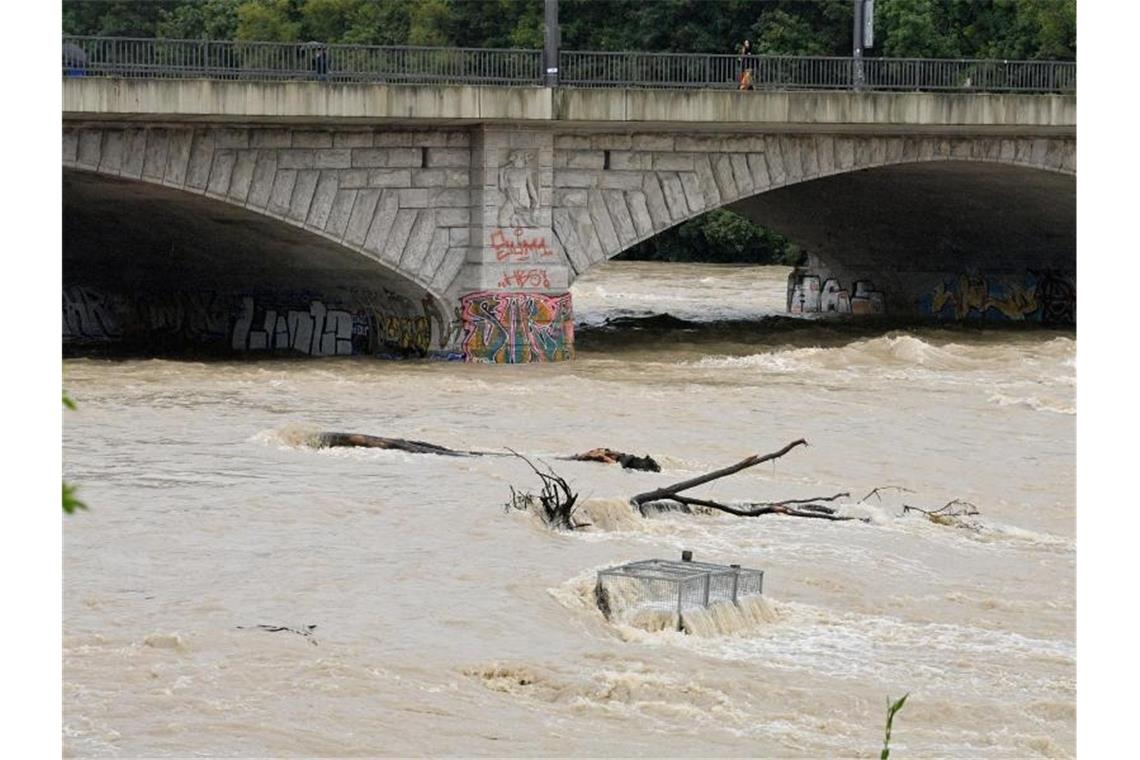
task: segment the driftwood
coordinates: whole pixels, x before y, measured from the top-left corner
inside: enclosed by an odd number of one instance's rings
[[[629,469],[656,472],[660,472],[660,466],[649,454],[642,457],[631,454],[606,448],[597,448],[567,457],[565,459],[575,461],[591,461],[609,464],[619,464],[625,469]]]
[[[771,514],[780,514],[789,516],[840,521],[863,519],[838,514],[836,509],[817,503],[823,501],[831,501],[850,496],[846,491],[827,497],[819,497],[778,502],[746,502],[732,505],[677,495],[672,496],[667,499],[642,503],[638,506],[642,511],[656,507],[667,506],[670,500],[688,506],[698,506],[717,510],[743,517],[753,517]]]
[[[881,493],[890,490],[898,491],[904,493],[914,493],[914,491],[905,487],[890,485],[875,487],[857,502],[859,505],[865,503],[869,498],[873,496],[881,503],[882,499]]]
[[[456,450],[426,442],[395,438],[389,438],[355,433],[323,432],[316,436],[316,448],[349,447],[359,447],[398,450],[414,453],[461,457],[466,456],[480,456],[482,452]]]
[[[269,632],[290,632],[301,636],[307,639],[312,645],[317,646],[318,644],[312,633],[317,626],[315,624],[307,625],[303,629],[296,629],[283,626],[279,626],[260,624],[256,626],[236,626],[237,629],[252,630],[261,630]]]
[[[647,508],[667,508],[673,503],[717,510],[738,516],[751,517],[773,514],[837,521],[861,519],[837,514],[837,510],[819,503],[833,501],[850,496],[848,492],[838,493],[831,496],[802,499],[792,499],[775,502],[750,502],[731,505],[704,499],[681,496],[680,492],[719,479],[764,462],[780,458],[798,446],[808,445],[804,439],[798,439],[777,451],[767,454],[751,456],[733,465],[678,483],[634,496],[630,502],[644,515]]]
[[[510,485],[511,497],[505,506],[507,510],[529,511],[533,508],[546,525],[554,529],[571,531],[590,525],[586,523],[579,523],[574,518],[575,508],[579,495],[573,491],[565,479],[560,476],[547,464],[547,472],[540,471],[527,457],[512,450],[507,449],[515,456],[525,461],[542,482],[542,489],[539,494],[523,491],[518,491]]]
[[[666,498],[671,498],[680,492],[717,479],[722,478],[761,463],[779,458],[798,446],[803,445],[808,445],[804,439],[798,439],[777,452],[761,455],[753,455],[734,465],[678,483],[634,496],[631,501],[635,506],[639,506],[643,503]]]
[[[968,520],[964,518],[981,514],[977,507],[972,503],[959,499],[953,499],[937,509],[929,510],[905,504],[903,506],[903,514],[910,512],[917,512],[923,515],[932,523],[962,528],[977,531],[982,529],[982,525],[976,521]]]
[[[484,456],[509,456],[503,452],[470,450],[457,450],[431,443],[414,440],[376,436],[357,433],[329,432],[317,433],[314,439],[315,448],[358,447],[398,450],[412,453],[459,457]],[[642,457],[607,448],[595,448],[582,453],[560,458],[569,461],[590,461],[611,464],[620,464],[623,468],[656,472],[660,472],[660,466],[651,456],[647,455]]]

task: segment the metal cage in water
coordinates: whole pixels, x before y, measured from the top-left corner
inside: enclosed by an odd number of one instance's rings
[[[743,597],[762,595],[764,571],[744,568],[738,565],[723,565],[691,561],[687,558],[680,561],[651,559],[634,562],[600,571],[597,578],[596,594],[599,607],[608,619],[618,612],[619,606],[623,610],[658,610],[664,612],[674,612],[679,616],[689,609],[702,608],[721,602],[736,602]]]

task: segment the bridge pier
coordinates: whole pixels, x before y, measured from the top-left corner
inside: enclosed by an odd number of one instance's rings
[[[554,171],[554,134],[549,130],[482,126],[473,130],[471,141],[471,245],[460,281],[459,312],[462,323],[458,351],[468,361],[506,363],[565,360],[573,357],[573,312],[569,287],[573,274],[552,230]]]

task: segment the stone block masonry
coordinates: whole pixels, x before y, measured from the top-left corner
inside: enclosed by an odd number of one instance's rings
[[[66,122],[63,131],[64,168],[162,185],[235,205],[326,238],[377,263],[378,271],[416,285],[451,319],[438,319],[429,350],[480,362],[556,361],[573,356],[573,316],[569,288],[577,276],[637,243],[700,214],[767,191],[839,173],[921,161],[1004,163],[1075,175],[1074,137],[918,132],[885,136],[867,132],[757,131],[644,128],[632,123],[568,127],[556,121],[425,126],[226,126],[167,122]],[[892,298],[880,290],[881,279],[872,274],[851,283],[806,274],[789,295],[789,309],[878,314]],[[918,309],[941,316],[978,309],[964,294],[981,290],[951,280]],[[308,341],[309,353],[343,353],[352,342],[343,337],[347,318],[317,309],[310,322],[335,325]],[[253,325],[242,346],[306,344],[285,317],[287,337],[277,337],[276,321],[259,338]],[[1062,287],[1047,282],[1048,297],[1037,297],[1040,314],[1064,314]],[[993,286],[982,311],[1031,310],[1024,298],[1007,309],[1003,287]]]

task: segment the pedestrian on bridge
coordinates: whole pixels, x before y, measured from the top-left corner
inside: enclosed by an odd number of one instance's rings
[[[315,49],[312,65],[314,73],[317,79],[321,81],[327,80],[328,74],[328,54],[327,47],[322,44]]]
[[[752,52],[751,42],[746,38],[741,45],[737,48],[739,73],[737,79],[738,83],[743,80],[745,71],[752,67],[750,59]]]

